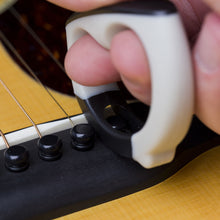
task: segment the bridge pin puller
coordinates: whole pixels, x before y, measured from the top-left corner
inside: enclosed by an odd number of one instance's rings
[[[111,6],[84,13],[75,13],[66,24],[67,42],[68,49],[79,39],[86,34],[91,35],[97,42],[105,48],[109,49],[114,36],[121,31],[127,29],[131,29],[138,36],[144,47],[149,63],[151,72],[152,94],[152,103],[148,117],[144,125],[140,130],[130,134],[124,133],[110,127],[103,116],[104,109],[108,106],[113,104],[109,100],[109,96],[120,97],[119,88],[117,84],[111,84],[99,86],[93,86],[87,87],[73,81],[74,91],[79,101],[81,108],[85,114],[89,123],[95,128],[97,133],[106,145],[114,151],[119,154],[126,157],[132,158],[146,168],[150,168],[162,165],[171,162],[175,156],[176,148],[186,135],[190,126],[193,114],[194,104],[193,72],[190,49],[187,37],[180,17],[175,7],[170,1],[164,0],[139,0],[124,2]]]

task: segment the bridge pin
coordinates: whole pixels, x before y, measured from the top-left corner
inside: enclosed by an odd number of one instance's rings
[[[44,160],[48,161],[52,161],[56,160],[60,158],[62,154],[61,148],[62,146],[62,142],[59,138],[58,136],[54,135],[46,135],[42,137],[41,137],[38,142],[38,149],[39,157]]]
[[[10,148],[6,149],[4,153],[5,165],[8,170],[15,172],[19,172],[24,170],[28,168],[29,164],[29,154],[25,147],[18,145],[14,145],[16,146],[11,146]]]
[[[72,141],[71,143],[73,148],[80,151],[86,151],[91,149],[94,145],[95,135],[95,131],[93,127],[91,125],[87,124],[79,124],[75,126],[70,130],[71,139],[72,137]]]

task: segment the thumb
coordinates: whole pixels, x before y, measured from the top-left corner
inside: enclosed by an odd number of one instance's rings
[[[211,12],[206,18],[204,22],[203,27],[196,44],[193,53],[194,57],[195,69],[196,105],[196,113],[199,118],[210,128],[216,132],[220,134],[220,98],[219,100],[220,94],[220,48],[219,50],[220,42],[220,16],[219,16]]]

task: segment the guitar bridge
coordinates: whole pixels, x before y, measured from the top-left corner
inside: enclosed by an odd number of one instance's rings
[[[70,129],[55,133],[62,141],[62,155],[59,160],[51,161],[46,161],[39,158],[37,146],[38,138],[21,144],[28,149],[30,157],[29,160],[30,165],[25,171],[19,172],[12,172],[7,169],[4,164],[4,154],[5,150],[0,150],[0,185],[1,189],[0,196],[1,200],[0,213],[0,218],[6,220],[12,220],[16,214],[16,220],[33,219],[50,219],[58,217],[115,199],[153,186],[163,181],[171,176],[196,157],[206,151],[220,144],[220,136],[216,134],[203,125],[198,119],[194,118],[193,122],[188,134],[178,147],[175,158],[171,163],[151,169],[146,169],[131,159],[122,157],[114,153],[96,136],[94,143],[94,147],[87,151],[81,151],[73,149],[72,138],[70,134]]]

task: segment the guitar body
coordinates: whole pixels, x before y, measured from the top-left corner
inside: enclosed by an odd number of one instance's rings
[[[118,219],[124,219],[128,220],[133,219],[190,219],[219,219],[220,213],[219,209],[220,205],[219,199],[220,195],[219,182],[219,167],[220,169],[219,158],[220,148],[218,147],[203,154],[187,165],[181,170],[171,177],[163,182],[150,188],[141,191],[119,199],[100,205],[63,217],[59,218],[59,220],[87,219],[91,220],[96,219],[105,219],[109,220]]]
[[[136,193],[87,209],[75,213],[68,216],[62,217],[60,219],[107,219],[160,219],[164,218],[169,219],[218,219],[219,215],[219,197],[220,192],[219,181],[220,175],[219,171],[220,165],[219,158],[220,148],[216,147],[204,153],[196,158],[175,174],[160,183]],[[56,106],[50,107],[54,104],[49,98],[45,96],[44,91],[41,87],[21,70],[11,59],[7,54],[3,47],[1,47],[0,59],[1,71],[0,76],[2,80],[9,85],[12,91],[15,89],[19,92],[17,97],[21,100],[23,105],[27,108],[37,123],[58,119],[64,116],[59,112]],[[5,106],[1,110],[1,129],[6,132],[20,129],[31,125],[27,123],[27,119],[20,113],[20,109],[15,106],[6,92],[1,87],[1,106]],[[69,114],[79,114],[80,111],[75,99],[65,95],[54,93],[58,99],[68,111]],[[217,143],[214,137],[206,141],[211,145]],[[46,106],[50,106],[47,110],[40,111],[44,102]],[[28,98],[26,89],[29,91],[30,97]],[[136,175],[130,173],[132,179]],[[116,185],[121,183],[114,180]],[[39,101],[34,101],[30,103],[30,100],[41,100]],[[15,178],[17,174],[13,174]]]
[[[6,170],[2,161],[0,166],[0,185],[4,186],[0,197],[1,205],[1,219],[18,219],[19,214],[16,205],[16,201],[20,209],[25,209],[26,214],[30,210],[41,210],[41,213],[36,214],[36,218],[43,219],[49,219],[57,217],[61,220],[76,219],[194,219],[219,219],[220,213],[220,162],[219,158],[220,152],[220,137],[209,130],[196,120],[187,137],[179,148],[181,152],[185,152],[189,159],[181,165],[177,163],[173,166],[168,165],[166,169],[158,170],[151,175],[152,180],[148,179],[145,170],[135,163],[115,155],[97,139],[97,146],[86,154],[94,163],[101,160],[103,165],[99,167],[100,172],[94,173],[95,165],[91,163],[91,167],[86,163],[87,168],[82,165],[72,175],[77,178],[81,178],[86,181],[76,186],[71,182],[64,182],[60,181],[61,185],[56,188],[60,197],[56,197],[56,190],[50,198],[46,195],[41,195],[34,190],[40,188],[41,180],[36,180],[38,184],[31,183],[31,176],[36,171],[42,171],[42,175],[38,174],[39,178],[45,177],[43,184],[53,187],[53,181],[49,182],[50,170],[53,166],[39,160],[36,153],[32,158],[34,162],[26,171],[19,173],[13,173]],[[12,59],[1,44],[0,46],[0,78],[7,85],[31,116],[35,123],[39,124],[64,118],[65,116],[41,86],[26,74]],[[5,133],[14,132],[18,130],[32,126],[24,115],[4,89],[0,87],[1,102],[0,115],[0,129]],[[64,132],[65,139],[63,157],[53,164],[59,172],[51,174],[55,180],[70,177],[70,173],[64,170],[59,170],[60,164],[65,164],[65,159],[68,167],[72,164],[77,167],[77,163],[70,160],[71,149],[68,132]],[[52,91],[53,94],[69,115],[80,115],[81,111],[75,98]],[[91,184],[86,197],[86,191],[78,191],[82,189],[86,190],[86,182],[95,179],[99,185],[93,186],[97,193],[92,193]],[[122,171],[118,178],[105,177],[108,172],[104,166],[113,168],[110,173],[115,174],[114,169]],[[27,190],[30,201],[23,201],[26,197],[18,196],[24,194],[17,189]],[[12,200],[13,206],[9,207],[11,201],[6,199],[7,193],[8,189],[8,197],[13,196],[13,189],[17,197]],[[50,203],[51,200],[57,200],[56,205],[47,204],[48,210],[44,210],[43,203]],[[80,175],[79,169],[89,169],[85,176]],[[72,191],[77,193],[78,200],[73,198],[68,193]],[[113,160],[109,161],[94,154],[100,155],[100,149],[102,154]],[[27,178],[27,187],[21,186],[22,178]],[[31,190],[35,196],[36,202],[32,202]],[[35,216],[30,215],[20,219],[29,219]],[[8,206],[11,213],[4,215]],[[125,174],[126,169],[134,170],[132,172]],[[75,155],[81,155],[85,152],[76,152]],[[43,169],[43,163],[49,170],[47,171]],[[80,194],[84,195],[83,200],[80,201]],[[71,203],[65,203],[67,197]],[[114,160],[119,167],[113,164]],[[31,203],[31,209],[27,205]],[[67,215],[65,215],[74,211],[78,211]],[[25,177],[26,173],[30,177]]]

